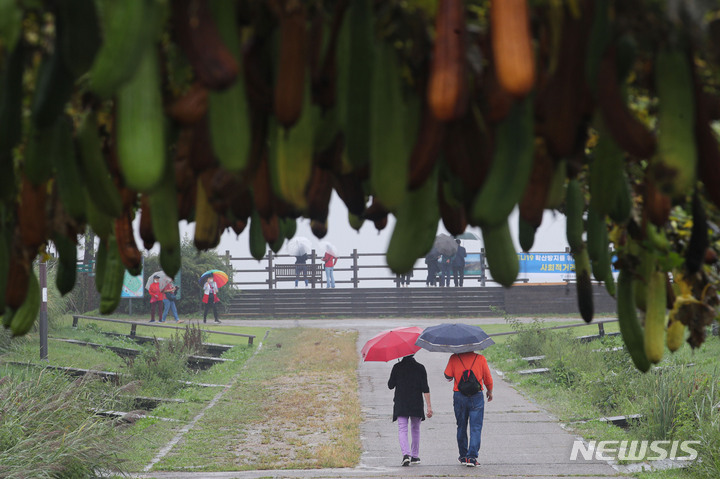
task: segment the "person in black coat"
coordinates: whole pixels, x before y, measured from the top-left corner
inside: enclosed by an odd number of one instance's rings
[[[435,286],[436,282],[437,274],[440,272],[439,255],[436,250],[433,249],[425,258],[425,262],[428,268],[428,271],[426,281],[426,286]]]
[[[393,421],[398,421],[398,435],[403,458],[401,464],[405,466],[420,463],[419,453],[420,433],[420,423],[425,419],[423,399],[427,407],[427,418],[433,417],[429,389],[425,367],[414,359],[413,355],[405,357],[393,367],[388,383],[389,389],[395,389],[394,398]],[[408,441],[408,425],[411,431],[412,445]]]
[[[465,259],[467,255],[466,250],[461,244],[460,240],[456,238],[456,243],[458,244],[458,248],[455,254],[452,259],[452,265],[454,284],[455,287],[461,286],[462,288],[463,284],[465,263]]]
[[[300,274],[302,274],[305,283],[305,287],[308,287],[307,265],[306,264],[309,256],[306,252],[301,255],[296,256],[295,267],[295,286],[297,289],[300,277]]]

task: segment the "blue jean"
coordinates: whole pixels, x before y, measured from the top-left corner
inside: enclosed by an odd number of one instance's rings
[[[334,276],[333,267],[327,266],[325,266],[326,279],[328,288],[335,288],[335,283]]]
[[[163,300],[164,307],[161,322],[164,322],[168,313],[169,310],[171,310],[174,317],[176,321],[179,321],[179,319],[177,311],[175,302],[167,299]]]
[[[461,393],[456,391],[453,397],[453,403],[457,426],[457,440],[460,459],[464,457],[477,459],[481,442],[481,437],[484,415],[484,399],[483,390],[472,396],[466,396]],[[468,441],[468,423],[470,432]]]

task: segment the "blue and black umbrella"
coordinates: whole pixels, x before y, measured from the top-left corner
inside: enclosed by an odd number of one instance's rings
[[[415,344],[426,350],[433,352],[440,352],[459,353],[483,350],[495,343],[483,329],[477,326],[452,323],[444,323],[439,325],[428,327],[423,332],[418,338]]]

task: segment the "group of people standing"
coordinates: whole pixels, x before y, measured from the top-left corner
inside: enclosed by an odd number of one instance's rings
[[[451,355],[444,371],[444,377],[453,383],[453,405],[457,428],[456,435],[460,464],[469,467],[477,467],[484,418],[485,394],[489,403],[493,398],[493,380],[485,357],[473,351]],[[395,390],[394,397],[393,418],[398,424],[398,435],[402,457],[401,466],[408,466],[421,463],[419,455],[420,441],[420,423],[433,415],[426,368],[416,360],[413,355],[408,355],[393,366],[387,388]],[[476,381],[478,387],[468,392],[464,386],[463,376],[470,376],[470,370]],[[428,409],[426,414],[423,405]]]
[[[325,271],[327,288],[335,288],[334,267],[339,259],[327,250],[322,259]],[[306,288],[309,284],[307,273],[307,261],[309,257],[308,253],[304,253],[296,256],[295,267],[295,286],[297,289],[299,282],[301,274],[302,275]]]
[[[439,254],[436,250],[432,250],[425,258],[425,262],[428,267],[428,272],[426,280],[426,286],[432,286],[449,287],[452,275],[455,287],[462,287],[464,278],[465,260],[467,253],[460,240],[456,238],[456,242],[458,246],[456,251],[453,255]]]
[[[175,285],[173,281],[168,282],[162,289],[160,286],[160,278],[156,275],[148,289],[150,297],[150,312],[151,318],[149,322],[155,322],[156,312],[159,317],[159,322],[165,322],[169,311],[172,313],[176,323],[183,323],[184,321],[179,319],[176,303],[179,287]],[[218,296],[219,289],[211,274],[207,279],[203,286],[203,294],[202,301],[204,304],[204,311],[203,322],[206,323],[208,314],[212,308],[215,323],[221,323],[218,316],[217,305],[220,300]],[[162,314],[160,308],[161,303],[163,305]]]

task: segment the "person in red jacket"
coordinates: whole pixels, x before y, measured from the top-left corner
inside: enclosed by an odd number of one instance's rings
[[[158,317],[162,315],[163,300],[165,296],[160,290],[159,283],[159,277],[155,276],[152,283],[148,289],[150,297],[150,310],[151,318],[150,322],[155,322],[155,317],[156,309]]]
[[[205,305],[203,322],[206,323],[209,309],[212,307],[215,322],[218,323],[222,322],[218,318],[217,307],[216,303],[220,301],[218,297],[218,287],[211,275],[209,276],[204,286],[204,293],[202,301]]]
[[[325,269],[327,285],[327,288],[335,288],[335,284],[333,268],[337,262],[337,258],[328,251],[327,251],[322,259],[325,265]]]

